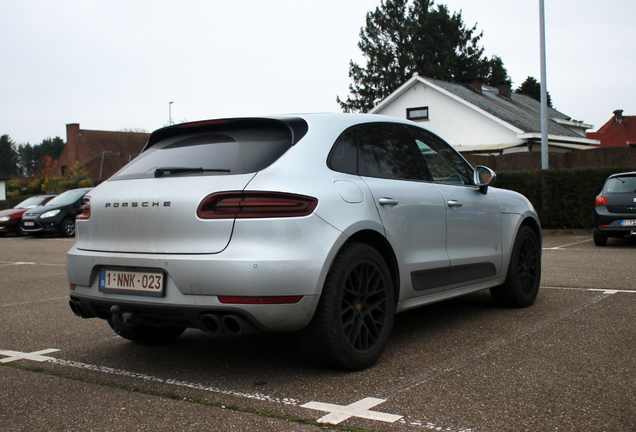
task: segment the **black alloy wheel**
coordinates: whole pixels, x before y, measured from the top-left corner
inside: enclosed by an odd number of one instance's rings
[[[311,359],[321,364],[340,369],[357,370],[367,368],[377,361],[385,350],[392,327],[395,305],[393,286],[387,266],[377,251],[366,244],[356,243],[344,246],[335,261],[325,283],[319,304],[311,323],[301,334],[300,344]]]
[[[533,230],[527,226],[521,226],[516,237],[507,274],[506,279],[503,285],[497,287],[491,288],[491,294],[497,304],[512,307],[527,307],[533,304],[538,294],[541,275],[541,259],[540,244]]]
[[[71,218],[65,218],[60,225],[60,234],[65,237],[71,237],[75,235],[75,219]]]

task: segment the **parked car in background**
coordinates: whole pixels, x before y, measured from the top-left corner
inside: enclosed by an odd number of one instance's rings
[[[84,188],[66,191],[49,201],[44,205],[31,209],[24,213],[22,220],[21,227],[22,232],[30,235],[39,236],[45,234],[57,234],[67,237],[75,236],[75,219],[82,211],[83,197],[92,188]]]
[[[609,237],[621,237],[636,236],[636,172],[628,172],[626,173],[619,173],[609,176],[604,185],[600,194],[596,197],[595,208],[593,215],[593,234],[595,246],[605,246]]]
[[[256,330],[279,332],[301,331],[299,340],[308,357],[324,365],[351,370],[366,368],[376,362],[386,348],[395,313],[488,288],[497,303],[515,307],[531,306],[538,294],[541,271],[541,231],[538,217],[530,202],[518,193],[491,187],[496,173],[485,167],[472,168],[448,143],[413,122],[385,116],[357,114],[318,114],[250,119],[220,119],[171,126],[154,131],[141,155],[84,197],[86,210],[77,218],[78,235],[67,255],[67,275],[70,286],[70,307],[78,317],[106,319],[115,332],[126,339],[142,343],[163,342],[177,338],[187,328],[196,328],[215,334],[238,334]]]
[[[45,195],[43,196],[34,196],[26,199],[11,209],[1,210],[0,213],[0,236],[10,233],[14,233],[17,235],[22,235],[20,227],[23,214],[28,210],[44,204],[56,196],[57,195]]]

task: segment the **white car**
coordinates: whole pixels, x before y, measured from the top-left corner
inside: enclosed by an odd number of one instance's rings
[[[257,330],[276,332],[302,331],[299,340],[311,358],[331,367],[353,370],[368,367],[379,359],[387,344],[395,313],[488,288],[498,303],[516,307],[530,306],[538,294],[541,271],[541,235],[539,219],[529,200],[514,192],[491,187],[496,174],[486,167],[472,168],[455,150],[437,136],[410,121],[366,114],[318,114],[263,118],[240,118],[203,121],[165,127],[154,132],[140,156],[85,196],[84,213],[77,218],[76,242],[66,257],[72,311],[80,317],[106,319],[117,334],[129,340],[145,343],[171,341],[189,327],[215,333],[237,334]]]

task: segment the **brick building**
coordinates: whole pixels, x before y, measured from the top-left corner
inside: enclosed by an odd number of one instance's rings
[[[107,179],[129,162],[140,154],[150,135],[149,133],[100,131],[80,129],[80,124],[66,124],[66,145],[53,172],[53,176],[61,176],[78,161],[86,168],[92,180],[99,181]]]
[[[587,133],[586,137],[596,140],[600,140],[600,147],[624,147],[629,146],[636,147],[636,116],[623,116],[623,110],[615,110],[612,118],[601,127],[598,131]]]

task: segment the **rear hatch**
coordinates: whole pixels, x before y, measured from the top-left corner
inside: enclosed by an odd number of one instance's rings
[[[604,194],[609,200],[607,207],[608,212],[613,213],[632,213],[636,214],[636,174],[626,173],[611,178],[606,182]]]
[[[241,119],[201,122],[173,126],[155,131],[141,155],[106,182],[100,185],[90,193],[90,218],[78,221],[76,244],[79,249],[96,251],[130,253],[181,253],[196,254],[221,252],[231,240],[234,218],[204,219],[197,216],[197,209],[207,195],[228,191],[242,191],[257,172],[270,166],[307,132],[306,122],[294,118],[283,121],[275,119]]]

